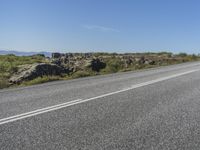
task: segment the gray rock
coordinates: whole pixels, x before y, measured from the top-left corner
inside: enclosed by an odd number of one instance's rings
[[[51,59],[50,63],[51,61],[51,63],[56,65],[61,66],[62,62],[61,59]]]
[[[102,69],[106,67],[106,63],[102,62],[100,59],[96,58],[95,58],[91,60],[90,60],[86,63],[85,67],[89,67],[94,71],[98,72]]]
[[[52,53],[52,58],[56,59],[54,58],[59,58],[63,55],[60,53]]]
[[[151,60],[145,60],[145,63],[143,64],[150,65],[155,65],[155,61]]]
[[[18,71],[18,72],[13,75],[9,80],[10,83],[18,84],[24,81],[26,81],[34,79],[38,77],[41,77],[47,75],[47,76],[58,75],[62,75],[64,73],[68,73],[71,71],[68,69],[66,69],[54,64],[38,63],[37,64],[27,65],[22,66]]]

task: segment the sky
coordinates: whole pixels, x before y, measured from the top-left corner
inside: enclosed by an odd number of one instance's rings
[[[82,52],[94,52],[98,51],[109,52],[135,52],[154,51],[152,52],[168,51],[176,53],[180,52],[195,53],[200,53],[200,0],[0,0],[0,49],[6,50],[33,51]]]

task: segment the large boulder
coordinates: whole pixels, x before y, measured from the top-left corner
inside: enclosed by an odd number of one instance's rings
[[[86,65],[84,66],[89,67],[94,71],[98,72],[102,69],[106,67],[106,63],[102,62],[99,58],[94,58],[94,59],[87,61]]]
[[[60,75],[64,73],[68,73],[71,71],[68,69],[66,69],[54,64],[38,63],[37,64],[25,65],[20,68],[17,73],[14,74],[9,80],[10,83],[18,84],[24,81],[32,80],[33,79],[39,77],[45,76]]]

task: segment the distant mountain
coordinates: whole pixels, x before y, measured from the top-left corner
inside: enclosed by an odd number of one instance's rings
[[[0,50],[0,55],[15,54],[13,55],[20,56],[29,56],[37,54],[43,54],[47,57],[51,57],[51,52],[26,52],[18,51],[14,51]]]

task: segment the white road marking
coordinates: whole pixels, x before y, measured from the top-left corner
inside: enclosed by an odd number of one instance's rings
[[[34,116],[48,112],[56,110],[67,107],[78,104],[86,102],[97,99],[105,97],[116,94],[130,90],[134,89],[148,85],[163,81],[174,78],[184,75],[194,72],[199,71],[199,69],[197,70],[193,70],[177,74],[175,74],[170,76],[164,77],[149,81],[134,85],[128,88],[113,92],[112,92],[98,96],[83,100],[81,99],[75,100],[60,104],[51,106],[50,107],[46,107],[41,109],[39,109],[25,113],[24,113],[17,115],[1,119],[0,120],[0,125],[5,124],[11,122],[12,122],[26,118]]]

